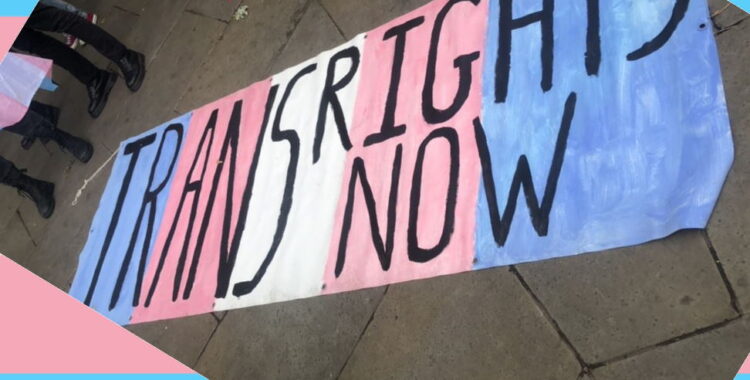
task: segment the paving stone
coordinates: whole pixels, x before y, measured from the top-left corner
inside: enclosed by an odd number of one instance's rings
[[[22,266],[24,265],[30,251],[33,250],[34,243],[29,236],[21,220],[14,211],[8,221],[2,227],[0,238],[0,254],[4,255]]]
[[[209,17],[224,21],[231,21],[235,11],[241,3],[241,0],[223,0],[217,1],[195,0],[191,0],[186,10]]]
[[[316,2],[311,3],[285,47],[281,54],[275,59],[270,68],[269,75],[278,73],[289,67],[296,65],[316,56],[322,52],[333,48],[342,44],[347,41],[341,35],[324,9]]]
[[[718,30],[720,30],[727,27],[747,16],[747,14],[739,8],[726,0],[709,0],[709,7],[712,15],[716,15],[713,17],[714,25]]]
[[[141,15],[149,11],[149,8],[153,3],[170,2],[173,0],[168,1],[150,0],[109,0],[114,6],[128,11],[134,13]]]
[[[21,200],[15,189],[8,186],[0,186],[0,226],[5,226],[17,215],[16,211]],[[0,252],[2,252],[6,245],[10,237],[5,237],[8,235],[0,235]]]
[[[667,345],[646,352],[595,370],[594,375],[597,380],[626,379],[680,380],[733,379],[750,350],[750,319],[743,318],[720,328]]]
[[[122,95],[129,98],[117,120],[116,128],[111,128],[102,141],[106,146],[115,147],[123,140],[139,134],[173,118],[173,112],[180,97],[189,85],[188,81],[205,57],[205,52],[216,43],[226,25],[220,21],[189,13],[183,13],[172,31],[159,50],[154,60],[150,63],[146,78],[140,90],[136,94],[131,93]]]
[[[372,0],[365,3],[348,0],[320,0],[321,3],[331,16],[340,29],[343,31],[347,39],[351,39],[358,34],[364,32],[371,30],[430,2],[430,0]]]
[[[213,49],[205,51],[206,59],[190,80],[188,89],[177,106],[177,112],[184,113],[208,103],[265,78],[270,64],[276,55],[280,52],[304,14],[306,0],[257,0],[247,3],[249,16],[243,20],[229,24],[220,40],[215,45]]]
[[[222,321],[195,368],[200,373],[211,379],[238,379],[271,378],[287,379],[302,378],[318,379],[335,378],[353,349],[361,333],[382,297],[384,288],[377,288],[368,290],[230,311]]]
[[[189,367],[194,366],[205,346],[208,342],[217,325],[215,318],[208,314],[185,318],[141,324],[131,325],[125,328]]]
[[[443,277],[391,286],[342,374],[342,379],[374,378],[378,379],[391,378],[454,379],[471,378],[518,379],[575,379],[581,369],[572,352],[567,348],[515,277],[504,267],[479,272]]]
[[[750,62],[750,20],[727,32],[720,34],[717,38],[722,66],[726,94],[735,145],[735,161],[709,225],[708,233],[741,305],[744,310],[750,310],[750,214],[742,205],[750,203],[750,102],[750,78],[747,73],[747,62]]]
[[[126,39],[134,30],[133,26],[137,24],[140,18],[137,14],[127,11],[117,7],[110,7],[97,10],[98,25],[110,34],[121,41],[126,41]],[[95,51],[91,45],[85,45],[82,49],[89,51]]]
[[[619,249],[593,254],[586,254],[568,258],[520,265],[518,270],[587,363],[597,363],[735,317],[727,291],[706,245],[701,231],[682,231],[666,239],[639,246]]]
[[[146,56],[147,68],[149,70],[151,61],[155,58],[160,47],[168,37],[170,33],[182,15],[189,0],[171,0],[167,1],[146,1],[138,14],[140,15],[136,23],[131,26],[131,32],[124,38],[123,42],[130,48],[138,51],[142,53]],[[140,0],[132,0],[133,2],[140,3]],[[125,0],[117,0],[122,4]]]

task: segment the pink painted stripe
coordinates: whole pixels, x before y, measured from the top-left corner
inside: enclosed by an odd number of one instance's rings
[[[227,131],[227,127],[235,102],[243,100],[242,116],[238,146],[242,149],[237,156],[233,204],[240,205],[253,157],[251,147],[255,147],[263,119],[266,100],[270,86],[270,81],[263,81],[194,111],[173,181],[172,187],[154,249],[142,287],[141,299],[145,300],[154,279],[159,259],[166,249],[167,257],[151,305],[145,308],[143,304],[134,310],[131,323],[137,323],[207,313],[213,311],[223,223],[225,213],[227,177],[223,174],[220,185],[210,217],[211,222],[205,239],[193,288],[189,299],[182,298],[200,227],[207,211],[207,202]],[[180,216],[177,211],[191,167],[197,155],[199,160],[189,182],[202,181],[193,231],[190,236],[186,236],[191,207],[195,193],[188,196]],[[189,246],[185,268],[180,285],[178,301],[171,301],[178,259],[183,248],[182,241]],[[212,145],[207,160],[208,138],[199,152],[199,145],[213,110],[219,111]],[[166,246],[167,238],[175,218],[179,218],[171,246]],[[232,225],[236,224],[241,207],[233,207]],[[200,176],[206,161],[205,174]],[[225,174],[229,165],[228,161],[224,166]]]
[[[475,214],[480,170],[473,134],[472,120],[480,115],[482,59],[473,62],[471,94],[462,109],[448,122],[437,125],[428,124],[422,114],[422,94],[431,34],[437,15],[448,1],[434,1],[369,33],[365,44],[360,87],[354,114],[355,118],[350,133],[354,148],[348,152],[346,168],[325,275],[325,293],[334,293],[450,274],[471,270],[474,253]],[[458,133],[460,150],[458,188],[454,230],[449,244],[437,257],[424,263],[413,262],[408,258],[407,236],[413,175],[420,145],[435,129],[451,125]],[[458,85],[458,72],[453,64],[455,57],[484,50],[488,10],[486,1],[475,6],[469,1],[454,6],[445,21],[437,66],[435,102],[437,107],[445,108],[453,101]],[[355,187],[355,202],[345,264],[341,275],[337,278],[335,272],[351,170],[355,157],[363,158],[375,199],[380,232],[385,242],[388,204],[395,151],[400,144],[403,150],[391,267],[384,272],[374,246],[368,214],[360,184]],[[417,227],[418,245],[424,249],[436,246],[443,230],[450,162],[449,145],[445,139],[437,138],[426,147]],[[395,125],[406,124],[405,134],[368,147],[362,147],[366,136],[380,131],[391,74],[391,65],[394,55],[394,39],[384,41],[385,31],[419,16],[425,16],[424,23],[408,32],[395,121]]]
[[[110,373],[133,374],[141,373],[154,374],[190,374],[194,372],[180,363],[33,274],[4,256],[0,255],[0,302],[7,308],[0,324],[0,336],[3,340],[0,349],[0,373],[64,374],[68,373],[87,374]]]
[[[18,34],[29,17],[10,17],[0,17],[0,63],[4,60],[5,56],[10,49]]]

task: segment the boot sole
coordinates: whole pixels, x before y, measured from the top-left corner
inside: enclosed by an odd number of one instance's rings
[[[141,69],[136,78],[132,84],[128,84],[127,86],[131,92],[137,92],[140,88],[144,80],[146,72],[145,61],[145,57],[142,53],[137,53],[137,57],[138,63]]]
[[[48,190],[49,191],[50,203],[49,210],[45,213],[41,213],[40,209],[40,214],[43,219],[48,219],[53,215],[55,208],[54,192],[55,186],[53,183],[49,183]]]
[[[93,111],[89,111],[90,115],[94,118],[98,118],[100,116],[108,101],[108,97],[117,80],[117,75],[109,74],[105,88],[102,100]]]
[[[78,158],[84,164],[89,162],[93,155],[94,151],[94,150],[93,146],[89,143],[87,147],[86,151],[82,156]]]
[[[40,216],[44,219],[48,219],[53,215],[55,208],[55,202],[53,198],[50,203],[50,209],[48,213],[47,214],[43,214]]]

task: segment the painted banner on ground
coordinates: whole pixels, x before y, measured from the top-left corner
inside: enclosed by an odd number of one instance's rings
[[[587,1],[437,0],[332,50],[122,143],[79,263],[71,294],[120,324],[145,322],[353,290],[406,281],[625,246],[660,238],[680,229],[705,227],[732,161],[733,147],[716,50],[705,0]]]

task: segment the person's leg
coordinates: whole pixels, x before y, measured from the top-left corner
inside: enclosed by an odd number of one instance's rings
[[[40,0],[39,3],[43,5],[54,7],[69,12],[74,13],[80,17],[85,18],[88,14],[88,13],[79,9],[73,5],[65,1],[59,0]]]
[[[103,55],[118,65],[124,75],[127,85],[131,91],[137,91],[140,87],[145,76],[145,59],[143,55],[134,51],[127,49],[123,44],[100,27],[89,22],[73,13],[67,12],[54,7],[38,5],[31,14],[25,27],[45,31],[67,33],[89,43]]]
[[[1,156],[0,157],[0,183],[4,183],[4,181],[14,167],[13,163],[10,161]]]
[[[14,48],[44,58],[53,60],[58,65],[73,75],[78,81],[87,86],[99,75],[102,70],[98,69],[95,65],[76,51],[71,49],[61,42],[41,32],[24,27],[20,32],[16,40],[13,45]]]
[[[16,188],[21,193],[25,195],[34,201],[41,216],[46,219],[52,215],[55,206],[54,197],[54,184],[29,177],[20,170],[10,161],[0,155],[0,183]]]
[[[39,3],[43,5],[55,7],[65,11],[73,13],[87,20],[88,22],[96,24],[97,17],[95,13],[89,13],[77,8],[73,5],[61,0],[40,0]],[[84,41],[65,33],[65,44],[72,49],[75,49],[76,47],[85,45]]]
[[[88,22],[74,13],[68,12],[55,7],[38,5],[29,17],[25,27],[42,31],[68,33],[77,37],[92,45],[100,53],[114,62],[119,61],[127,53],[127,48],[118,40],[101,28]]]
[[[117,76],[113,73],[99,69],[87,59],[61,42],[41,32],[24,27],[13,45],[14,50],[18,50],[52,60],[58,65],[70,73],[86,86],[90,100],[88,111],[94,118],[98,117],[106,105],[109,94],[116,81]]]
[[[31,139],[39,138],[43,141],[53,140],[65,151],[69,152],[80,161],[85,163],[89,161],[93,154],[93,146],[89,143],[82,139],[71,135],[56,126],[56,116],[57,112],[55,108],[38,102],[33,102],[29,110],[21,121],[14,125],[4,129],[9,132],[18,134]]]

